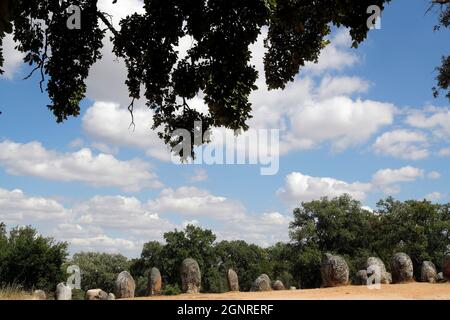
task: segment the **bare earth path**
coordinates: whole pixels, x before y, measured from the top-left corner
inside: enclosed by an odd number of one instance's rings
[[[408,284],[383,285],[380,290],[371,290],[364,286],[350,286],[334,288],[304,290],[286,291],[256,292],[227,293],[223,294],[207,294],[168,296],[145,298],[137,298],[141,300],[406,300],[450,300],[450,283],[440,284],[416,283]]]

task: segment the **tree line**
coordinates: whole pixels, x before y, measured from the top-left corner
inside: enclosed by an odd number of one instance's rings
[[[151,241],[145,244],[140,257],[131,260],[120,254],[85,252],[78,253],[69,258],[67,243],[40,236],[32,227],[14,228],[8,233],[4,224],[0,224],[0,286],[18,284],[26,288],[53,291],[56,284],[66,279],[65,268],[69,265],[78,265],[82,271],[82,290],[100,288],[108,292],[112,291],[117,274],[124,270],[129,270],[137,282],[136,296],[146,296],[148,272],[155,266],[160,270],[163,278],[163,294],[176,294],[180,292],[180,279],[179,268],[183,260],[188,257],[196,259],[202,272],[202,292],[218,293],[228,291],[226,272],[230,267],[238,273],[241,291],[248,291],[256,278],[263,273],[268,274],[271,279],[282,281],[286,287],[316,288],[321,286],[320,265],[323,254],[329,252],[343,256],[349,265],[351,278],[363,267],[368,256],[377,256],[385,262],[388,269],[392,255],[397,252],[406,252],[413,261],[416,279],[420,279],[420,266],[423,260],[432,261],[439,269],[443,253],[450,242],[450,204],[436,204],[426,200],[399,201],[392,198],[381,200],[374,211],[363,208],[362,204],[346,195],[332,199],[324,198],[320,200],[302,203],[295,211],[289,229],[290,241],[286,243],[280,242],[267,248],[241,241],[217,241],[216,235],[210,230],[191,225],[182,230],[175,230],[164,234],[164,242]]]

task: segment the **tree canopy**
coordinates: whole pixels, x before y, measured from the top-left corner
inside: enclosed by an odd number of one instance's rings
[[[58,122],[80,114],[80,101],[85,97],[86,87],[85,81],[92,66],[101,56],[102,40],[107,34],[98,21],[103,21],[112,33],[115,54],[125,60],[128,71],[127,83],[131,101],[144,97],[148,105],[154,112],[154,128],[160,130],[160,136],[170,143],[170,133],[177,129],[194,130],[194,121],[202,120],[205,130],[211,127],[225,127],[235,130],[248,128],[247,121],[251,116],[252,107],[248,100],[251,92],[256,89],[257,71],[250,63],[251,54],[249,46],[256,41],[263,28],[269,28],[265,44],[268,51],[264,59],[267,84],[270,89],[284,88],[308,61],[317,61],[320,52],[327,44],[326,37],[331,33],[331,25],[349,27],[355,47],[366,38],[368,32],[367,21],[367,7],[375,4],[382,8],[389,0],[301,0],[144,0],[145,13],[129,15],[120,22],[121,30],[115,30],[109,21],[108,14],[99,11],[98,1],[88,0],[61,1],[57,0],[2,0],[0,19],[0,40],[7,33],[13,32],[19,51],[26,53],[25,60],[44,76],[48,75],[47,90],[51,103],[48,107],[54,114]],[[80,30],[67,28],[68,9],[75,5],[81,8],[82,22]],[[183,36],[191,36],[194,44],[185,58],[180,59],[176,47]],[[210,111],[206,114],[189,107],[187,101],[200,93]],[[0,57],[0,69],[4,63]]]
[[[51,0],[3,0],[0,9],[0,44],[6,33],[12,33],[20,51],[26,54],[24,60],[41,74],[41,87],[47,82],[46,90],[51,101],[48,107],[59,122],[80,114],[80,103],[86,92],[85,82],[91,67],[101,56],[102,40],[107,34],[98,21],[103,22],[112,34],[113,50],[116,55],[124,59],[128,70],[127,84],[131,103],[129,108],[132,113],[135,99],[144,98],[148,107],[154,111],[154,128],[166,143],[174,145],[171,134],[175,129],[186,129],[194,135],[194,121],[202,121],[204,131],[213,127],[223,127],[235,130],[248,129],[248,120],[253,116],[249,96],[256,87],[258,72],[250,63],[251,53],[249,46],[256,41],[264,27],[268,30],[264,45],[267,49],[264,59],[266,83],[269,89],[283,89],[288,82],[292,81],[306,62],[317,62],[320,52],[328,43],[327,38],[333,26],[348,28],[355,48],[366,39],[369,29],[367,8],[375,4],[382,10],[391,0],[168,0],[143,0],[145,13],[130,15],[120,21],[120,30],[115,30],[109,20],[109,14],[98,9],[98,0],[73,0],[69,1]],[[443,66],[439,68],[438,85],[434,90],[436,96],[449,85],[449,57],[443,57]],[[433,4],[441,7],[440,27],[449,27],[449,0],[432,0]],[[81,28],[67,28],[71,5],[81,8]],[[182,59],[176,49],[181,38],[189,35],[193,40],[193,46]],[[197,95],[202,96],[209,112],[203,113],[189,106],[189,100]],[[3,65],[3,56],[0,50],[0,71]]]

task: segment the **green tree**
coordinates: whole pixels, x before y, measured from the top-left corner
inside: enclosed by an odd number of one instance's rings
[[[70,1],[48,0],[3,0],[0,16],[0,42],[7,32],[12,32],[18,44],[18,49],[26,54],[25,62],[33,66],[41,75],[41,85],[48,79],[46,90],[52,102],[48,106],[59,122],[80,114],[80,101],[85,97],[86,87],[85,81],[91,67],[99,58],[105,32],[99,24],[100,19],[111,32],[115,55],[125,60],[128,71],[127,85],[131,102],[129,109],[133,111],[133,101],[144,96],[148,107],[154,111],[154,128],[167,143],[173,142],[170,136],[173,130],[183,128],[189,130],[194,136],[194,121],[201,119],[205,130],[214,127],[224,127],[236,130],[248,128],[247,122],[251,117],[252,107],[248,100],[251,92],[257,88],[255,84],[259,75],[254,66],[250,64],[251,54],[249,46],[254,43],[264,27],[268,30],[265,44],[267,51],[264,60],[267,86],[271,89],[284,88],[288,82],[292,81],[307,62],[316,62],[322,49],[328,44],[327,39],[333,25],[349,28],[354,48],[365,39],[369,30],[367,8],[373,4],[383,9],[390,0],[157,0],[144,0],[144,13],[130,15],[120,22],[121,29],[116,31],[109,21],[108,14],[98,10],[98,0],[74,0]],[[67,26],[68,10],[73,4],[81,8],[82,28],[70,30]],[[194,41],[185,58],[179,59],[179,53],[175,49],[181,38],[190,35]],[[187,101],[200,93],[203,97],[209,111],[206,115],[190,107]],[[0,50],[0,69],[4,65]],[[36,20],[43,21],[45,25],[37,24]]]
[[[433,204],[427,200],[421,201],[412,200],[403,202],[389,198],[378,203],[378,212],[381,218],[380,228],[376,244],[377,250],[385,261],[389,261],[393,253],[400,251],[407,253],[412,259],[414,266],[416,278],[419,279],[420,273],[420,265],[425,260],[431,260],[439,268],[441,264],[441,260],[446,247],[450,242],[450,214],[449,205]]]
[[[247,291],[251,289],[252,284],[257,277],[264,273],[265,273],[272,277],[272,268],[267,250],[253,244],[249,244],[244,241],[223,241],[216,244],[215,249],[218,259],[220,268],[219,269],[222,275],[225,275],[229,268],[234,269],[238,275],[239,279],[239,284],[242,291]]]
[[[37,234],[37,231],[31,227],[17,227],[11,230],[7,237],[4,224],[0,224],[0,265],[1,269],[0,276],[0,283],[6,285],[17,284],[29,289],[36,288],[49,291],[54,290],[55,285],[64,279],[65,274],[61,268],[67,256],[67,243],[63,242],[56,242],[51,238],[47,238]]]
[[[119,273],[123,271],[127,271],[131,268],[128,259],[124,256],[120,254],[114,254],[91,252],[83,252],[81,253],[75,253],[69,263],[71,265],[76,265],[80,267],[81,271],[81,288],[86,291],[92,289],[101,289],[107,292],[114,292],[114,284]]]
[[[273,281],[277,280],[281,280],[287,289],[288,287],[298,285],[298,280],[296,280],[293,274],[294,268],[294,264],[295,250],[291,244],[289,244],[280,242],[272,246],[267,249],[272,271],[271,278]]]
[[[297,252],[296,261],[294,268],[303,287],[316,287],[320,285],[320,263],[322,255],[328,251],[346,257],[352,276],[369,256],[376,253],[374,246],[379,222],[378,217],[371,212],[361,208],[361,202],[352,199],[349,195],[344,195],[334,199],[324,198],[320,200],[302,203],[301,207],[294,210],[294,220],[290,226],[290,236]]]

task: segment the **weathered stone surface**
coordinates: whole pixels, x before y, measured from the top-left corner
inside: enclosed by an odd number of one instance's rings
[[[182,285],[182,291],[185,293],[200,293],[201,285],[201,272],[198,263],[194,259],[188,258],[182,262],[180,271],[181,275]]]
[[[357,272],[355,278],[355,285],[367,285],[367,278],[368,280],[367,270],[361,270]]]
[[[148,275],[148,283],[147,287],[148,295],[151,296],[156,296],[161,295],[162,289],[162,279],[160,271],[156,267],[152,268]]]
[[[436,277],[436,282],[441,283],[442,283],[446,282],[446,278],[445,280],[443,273],[441,272],[437,274]]]
[[[116,300],[116,298],[114,294],[113,293],[109,293],[107,299],[108,300]]]
[[[229,269],[227,273],[228,287],[229,285],[229,291],[235,292],[239,291],[239,281],[237,273],[232,269]]]
[[[55,297],[56,295],[56,300],[72,300],[72,289],[64,283],[59,283],[56,288]]]
[[[442,270],[444,278],[449,279],[450,279],[450,244],[448,247],[447,245],[446,251],[445,251],[442,263]]]
[[[272,288],[273,290],[282,291],[280,290],[285,290],[285,287],[282,281],[278,280],[277,280],[273,283]]]
[[[33,293],[33,297],[38,300],[46,300],[47,298],[47,297],[46,293],[42,290],[35,290]]]
[[[388,272],[386,274],[386,282],[383,284],[391,284],[393,282],[392,278],[392,274]]]
[[[430,261],[425,261],[422,263],[421,270],[421,280],[422,282],[426,282],[435,283],[436,281],[437,272],[436,269],[435,265]]]
[[[368,276],[368,277],[372,276],[375,271],[379,270],[380,274],[380,279],[382,284],[389,284],[393,281],[389,280],[389,276],[386,270],[385,264],[384,263],[380,258],[376,257],[369,257],[366,262],[366,268]]]
[[[294,286],[292,286],[291,285],[290,290],[296,290],[298,289]]]
[[[257,278],[252,285],[251,290],[253,292],[266,291],[270,291],[272,290],[271,285],[271,281],[268,275],[264,274],[263,274]]]
[[[134,298],[136,285],[134,280],[130,273],[126,271],[124,271],[119,274],[115,283],[115,294],[118,299],[123,299]]]
[[[397,253],[393,256],[391,264],[393,283],[401,283],[413,281],[413,264],[410,258],[407,254],[403,253]]]
[[[86,292],[86,300],[108,300],[108,293],[100,289],[91,289]]]
[[[322,285],[324,287],[333,287],[345,285],[349,284],[349,268],[345,260],[341,256],[333,255],[328,253],[323,256],[321,267]]]

